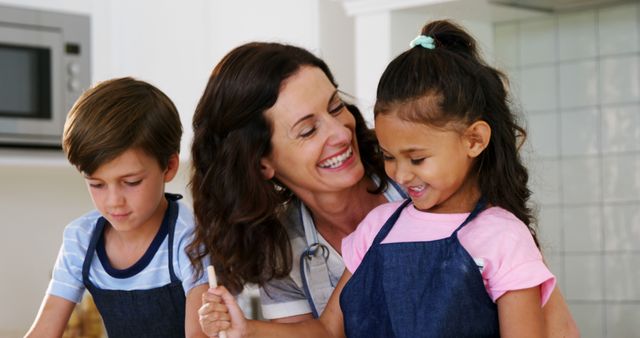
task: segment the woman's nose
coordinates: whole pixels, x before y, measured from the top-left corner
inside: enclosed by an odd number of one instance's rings
[[[329,115],[329,116],[326,122],[327,124],[327,129],[329,133],[328,143],[331,145],[339,145],[351,142],[352,137],[352,130],[346,125],[337,117]]]

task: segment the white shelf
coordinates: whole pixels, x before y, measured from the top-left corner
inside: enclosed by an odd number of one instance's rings
[[[48,149],[8,148],[0,148],[0,167],[67,167],[71,166],[68,162],[62,150]]]

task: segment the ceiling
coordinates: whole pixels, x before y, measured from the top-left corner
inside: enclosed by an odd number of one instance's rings
[[[568,11],[573,10],[579,10],[598,7],[601,6],[606,6],[615,5],[627,2],[635,2],[632,0],[488,0],[491,4],[523,9],[552,12]]]

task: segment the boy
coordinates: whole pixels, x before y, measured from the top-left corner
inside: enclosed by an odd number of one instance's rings
[[[76,167],[84,177],[93,202],[97,209],[73,221],[65,228],[63,242],[53,271],[53,275],[39,312],[27,336],[32,337],[60,337],[74,307],[81,299],[85,288],[90,292],[103,319],[109,337],[165,337],[204,336],[199,327],[197,311],[201,303],[201,295],[207,288],[205,274],[196,279],[185,251],[193,233],[194,221],[190,210],[177,201],[181,196],[164,193],[165,183],[173,179],[178,170],[180,141],[182,129],[176,108],[168,97],[150,84],[130,78],[120,78],[103,82],[85,92],[69,112],[63,133],[63,149],[70,163]]]

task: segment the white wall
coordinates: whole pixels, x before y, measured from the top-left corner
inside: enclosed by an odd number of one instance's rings
[[[227,0],[158,0],[154,1],[100,0],[0,0],[0,4],[66,11],[90,15],[92,20],[92,81],[98,81],[119,76],[133,76],[156,85],[174,101],[180,113],[185,132],[181,154],[181,169],[178,176],[166,190],[185,194],[188,177],[188,152],[192,134],[190,124],[192,113],[213,67],[224,54],[241,43],[251,40],[272,40],[300,45],[321,54],[318,7],[320,0],[285,0],[271,1]],[[83,180],[67,163],[60,153],[0,150],[0,210],[3,217],[0,249],[0,337],[18,337],[24,334],[34,317],[47,285],[51,269],[61,241],[62,230],[65,224],[92,208]],[[340,58],[333,58],[333,64],[340,64]],[[332,33],[323,37],[329,40]],[[340,20],[349,21],[344,15]]]

